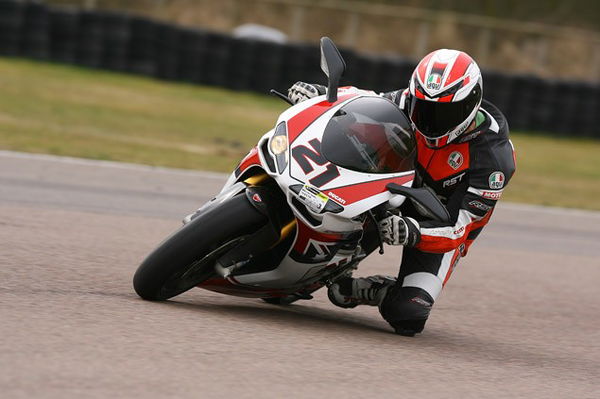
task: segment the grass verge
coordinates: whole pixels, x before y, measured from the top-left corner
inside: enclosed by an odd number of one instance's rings
[[[184,84],[170,83],[126,75],[74,67],[0,58],[0,149],[43,153],[175,167],[229,172],[259,137],[273,126],[278,114],[286,108],[286,104],[277,99],[266,96]],[[506,199],[519,202],[600,210],[600,141],[557,138],[512,132],[512,138],[517,150],[518,162],[517,172],[505,194]]]

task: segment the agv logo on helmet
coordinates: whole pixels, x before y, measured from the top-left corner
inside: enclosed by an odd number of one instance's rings
[[[440,74],[433,74],[429,76],[427,83],[427,87],[428,89],[437,90],[441,87],[442,77]]]

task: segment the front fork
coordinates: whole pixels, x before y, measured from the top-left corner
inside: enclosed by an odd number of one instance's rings
[[[244,182],[237,182],[228,187],[224,188],[221,192],[199,208],[194,212],[184,217],[182,222],[185,226],[187,224],[197,217],[209,211],[218,205],[224,202],[238,194],[242,192],[247,186]]]
[[[289,236],[296,226],[296,220],[290,210],[288,211],[286,198],[277,186],[273,185],[272,179],[265,173],[260,173],[246,178],[243,182],[238,182],[225,189],[216,197],[196,212],[190,220],[207,211],[215,205],[243,192],[249,202],[257,211],[265,216],[266,224],[244,239],[241,243],[218,259],[215,266],[215,271],[221,276],[225,278],[233,274],[249,262],[256,254],[272,248]]]
[[[290,233],[296,220],[289,221],[282,212],[278,211],[282,209],[281,202],[282,195],[270,187],[264,186],[250,186],[245,189],[245,194],[249,202],[253,205],[255,209],[266,217],[266,224],[246,238],[237,246],[218,259],[215,266],[215,271],[224,278],[228,277],[252,260],[255,255],[273,247],[283,240]]]
[[[244,191],[247,187],[263,185],[269,181],[270,177],[265,173],[258,173],[248,177],[244,181],[232,182],[228,181],[223,189],[214,197],[211,200],[204,204],[194,212],[184,217],[182,221],[184,225],[189,223],[190,221],[207,212],[216,206],[239,194]]]

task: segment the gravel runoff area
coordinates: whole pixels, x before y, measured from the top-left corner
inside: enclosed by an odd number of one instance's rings
[[[143,257],[180,224],[180,218],[209,198],[223,183],[224,175],[0,151],[0,336],[0,391],[3,398],[145,397],[209,398],[350,397],[456,397],[593,398],[600,392],[600,296],[597,289],[600,278],[600,213],[501,203],[490,225],[462,260],[433,311],[424,333],[414,338],[395,336],[374,308],[339,309],[329,304],[324,292],[318,292],[314,299],[285,307],[270,306],[259,300],[231,297],[196,289],[165,303],[148,303],[135,296],[130,278]],[[388,247],[384,256],[373,255],[362,264],[358,274],[396,274],[400,249]]]

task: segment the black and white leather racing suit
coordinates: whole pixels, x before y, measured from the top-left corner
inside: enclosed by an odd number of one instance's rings
[[[392,325],[404,324],[418,332],[422,330],[431,308],[461,258],[467,255],[469,248],[491,218],[495,207],[516,168],[514,149],[510,141],[508,124],[503,114],[490,102],[484,100],[478,114],[476,127],[444,147],[437,149],[430,149],[421,135],[417,133],[417,158],[415,187],[430,187],[446,206],[451,216],[451,223],[443,224],[424,220],[408,200],[400,209],[403,216],[411,216],[419,222],[420,241],[412,248],[404,248],[398,278],[393,287],[389,288],[380,308],[383,317]],[[406,113],[407,90],[399,90],[382,95],[394,102]]]

